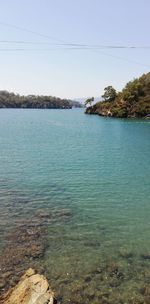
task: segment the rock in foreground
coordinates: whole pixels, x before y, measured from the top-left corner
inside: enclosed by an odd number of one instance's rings
[[[48,303],[52,304],[55,302],[54,297],[54,293],[50,290],[49,285],[47,280],[44,276],[37,274],[35,274],[35,271],[31,268],[26,271],[26,272],[22,277],[18,284],[7,294],[1,303],[8,304],[21,304],[19,303],[26,304],[48,304]]]

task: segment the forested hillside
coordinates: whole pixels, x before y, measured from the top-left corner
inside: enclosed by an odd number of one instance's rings
[[[94,105],[87,108],[86,111],[87,114],[96,114],[104,116],[121,117],[121,118],[126,117],[130,117],[134,118],[139,117],[149,117],[150,111],[150,73],[146,73],[148,74],[144,74],[139,78],[137,78],[132,81],[128,82],[121,92],[117,92],[112,86],[109,86],[104,89],[103,101],[99,102]]]
[[[68,109],[72,108],[72,101],[70,100],[65,99],[61,99],[57,97],[49,96],[42,96],[34,95],[22,96],[18,94],[10,93],[7,91],[0,91],[0,108],[28,108],[47,109]]]

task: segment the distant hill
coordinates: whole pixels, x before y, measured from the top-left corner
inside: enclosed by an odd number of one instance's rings
[[[124,88],[121,92],[117,92],[114,88],[110,86],[105,88],[105,92],[103,96],[103,102],[98,102],[92,106],[88,107],[86,110],[86,114],[99,114],[97,115],[125,118],[135,118],[150,117],[150,73],[146,73],[148,74],[144,74],[139,78],[137,78],[132,81],[128,82]]]
[[[76,98],[75,99],[76,101],[84,105],[85,101],[89,98],[92,96],[88,97]],[[96,102],[100,101],[101,97],[94,97],[95,102]]]
[[[26,96],[22,96],[18,94],[11,93],[7,91],[0,91],[0,108],[25,108],[44,109],[69,109],[73,107],[74,105],[74,101],[66,99],[62,99],[57,97],[49,96],[30,95]]]
[[[69,100],[70,105],[75,108],[82,108],[83,106],[84,105],[80,102],[75,100]]]

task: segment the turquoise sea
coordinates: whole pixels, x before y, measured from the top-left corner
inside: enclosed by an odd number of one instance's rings
[[[150,121],[146,120],[117,119],[107,118],[91,115],[85,115],[83,109],[61,110],[36,110],[14,109],[0,109],[0,116],[0,245],[1,251],[7,244],[7,236],[19,220],[29,220],[38,211],[65,210],[72,215],[65,221],[49,221],[47,247],[45,254],[41,259],[43,270],[47,276],[51,285],[58,293],[63,303],[145,303],[150,295],[145,291],[150,282]]]

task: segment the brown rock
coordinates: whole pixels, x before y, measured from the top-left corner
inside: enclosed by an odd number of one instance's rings
[[[34,270],[30,268],[27,271],[22,277],[18,284],[12,289],[4,299],[2,303],[7,304],[21,304],[19,303],[26,304],[53,304],[54,302],[54,293],[50,290],[49,285],[47,280],[44,276],[37,274],[36,275]]]

